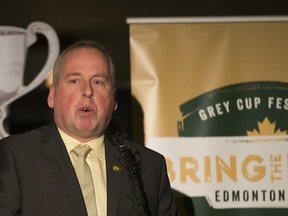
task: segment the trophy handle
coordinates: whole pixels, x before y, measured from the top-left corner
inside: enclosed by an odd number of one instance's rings
[[[47,76],[49,72],[52,68],[54,61],[57,57],[59,53],[59,41],[56,33],[53,28],[49,25],[45,23],[41,22],[34,22],[28,25],[27,32],[26,47],[28,47],[34,43],[35,43],[36,39],[36,34],[39,33],[45,36],[47,40],[48,44],[48,56],[46,61],[42,69],[34,79],[26,86],[21,86],[17,94],[17,97],[12,99],[14,100],[27,93],[35,88],[44,81]]]

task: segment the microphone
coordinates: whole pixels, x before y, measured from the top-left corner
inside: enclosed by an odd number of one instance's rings
[[[124,165],[123,165],[127,170],[129,174],[129,177],[135,198],[137,202],[139,212],[139,216],[151,216],[151,212],[149,208],[147,197],[146,193],[144,189],[142,176],[141,175],[142,167],[142,163],[138,160],[136,158],[136,153],[139,157],[141,155],[137,152],[133,154],[128,143],[128,137],[126,134],[120,135],[117,131],[113,136],[112,140],[113,140],[114,145],[119,153],[119,154],[124,161]]]

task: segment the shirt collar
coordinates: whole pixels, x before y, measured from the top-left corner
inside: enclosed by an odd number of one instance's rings
[[[104,135],[101,136],[91,140],[89,142],[83,143],[80,142],[76,139],[70,136],[64,132],[58,127],[57,127],[61,137],[62,137],[64,143],[69,154],[70,154],[75,147],[79,145],[89,145],[89,146],[92,150],[91,154],[96,154],[102,162],[103,161],[105,160],[104,137]]]

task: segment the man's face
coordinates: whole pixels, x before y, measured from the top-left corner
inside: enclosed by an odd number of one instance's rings
[[[107,60],[103,54],[99,51],[91,48],[78,48],[67,53],[64,58],[62,63],[58,86],[51,86],[48,98],[48,103],[49,107],[54,108],[54,118],[58,127],[66,133],[82,142],[88,141],[103,134],[111,119],[113,111],[116,110],[117,106],[114,95],[114,91],[108,71]]]

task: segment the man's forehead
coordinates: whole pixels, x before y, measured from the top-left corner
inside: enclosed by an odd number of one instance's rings
[[[91,78],[95,77],[99,77],[108,78],[108,74],[104,72],[100,72],[90,73],[90,74],[86,72],[80,72],[74,71],[76,72],[70,71],[72,72],[67,72],[67,73],[63,75],[66,77],[79,77],[90,76]]]

